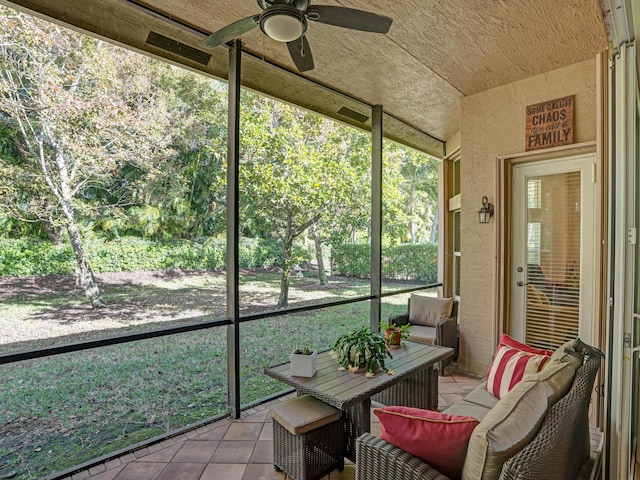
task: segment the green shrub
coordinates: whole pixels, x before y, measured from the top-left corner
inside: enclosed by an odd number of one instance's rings
[[[437,244],[425,243],[427,244],[404,244],[385,247],[383,251],[382,268],[382,275],[384,279],[405,280],[417,280],[429,283],[435,283],[437,279],[438,251]],[[333,246],[331,260],[332,274],[364,278],[370,278],[370,258],[371,246],[367,244],[343,244]]]
[[[98,238],[92,238],[85,241],[85,248],[94,272],[109,272],[180,269],[191,270],[209,270],[224,269],[226,265],[226,241],[222,239],[208,238],[197,241],[178,240],[165,242],[155,242],[134,237],[125,237],[108,241]],[[71,248],[68,242],[57,248],[47,241],[32,238],[16,239],[0,239],[0,276],[23,276],[58,274],[72,274],[75,270],[75,259]],[[274,240],[253,239],[241,239],[239,247],[240,268],[264,268],[283,265],[282,243]],[[308,262],[312,257],[312,252],[300,246],[294,246],[294,257],[297,263]]]
[[[371,247],[369,244],[341,244],[332,247],[331,254],[331,268],[332,274],[361,278],[370,278],[371,262],[370,263]]]
[[[0,276],[28,276],[38,274],[68,274],[74,272],[74,257],[71,248],[67,245],[57,248],[49,242],[33,239],[6,239],[0,241]]]

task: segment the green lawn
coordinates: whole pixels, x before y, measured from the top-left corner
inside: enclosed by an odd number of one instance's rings
[[[0,366],[0,478],[33,479],[70,467],[98,456],[224,412],[226,397],[226,327],[158,338]],[[289,353],[302,345],[326,350],[341,333],[368,323],[369,301],[332,308],[245,323],[241,324],[241,403],[248,404],[283,390],[285,386],[261,373],[263,367],[287,361]],[[48,319],[68,315],[69,305],[76,305],[79,299],[68,296],[66,304],[59,294],[30,297],[20,296],[4,301],[0,311],[3,319],[22,315],[25,321],[46,311]],[[292,286],[292,297],[299,303],[316,302],[367,294],[370,288],[366,281],[337,279],[328,286],[319,286],[311,280]],[[277,298],[279,276],[274,274],[248,275],[243,276],[241,296],[248,311],[268,309],[273,298]],[[206,294],[225,295],[220,282],[199,283],[192,278],[183,278],[170,287],[174,297],[170,305],[181,305],[190,308],[189,301],[199,287]],[[107,290],[104,294],[122,304],[131,303],[134,296],[153,296],[142,285],[132,289],[130,285]],[[383,317],[406,309],[406,295],[384,299]],[[152,322],[140,324],[122,323],[122,328],[130,331],[157,325],[153,305],[146,304]],[[118,332],[117,327],[97,332],[87,331],[63,339],[85,338]],[[27,344],[31,346],[58,342],[50,333]]]

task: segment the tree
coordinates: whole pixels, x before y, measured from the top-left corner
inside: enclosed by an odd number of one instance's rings
[[[242,132],[240,181],[242,214],[244,228],[250,227],[253,233],[265,236],[274,235],[282,241],[283,257],[282,274],[278,308],[288,306],[289,276],[296,261],[293,257],[293,242],[310,227],[347,209],[349,205],[360,204],[363,199],[354,197],[355,185],[359,183],[363,159],[348,155],[350,144],[345,128],[314,114],[245,92],[244,110],[241,121]]]
[[[0,119],[4,133],[12,132],[11,140],[18,154],[19,162],[8,162],[3,159],[3,168],[20,188],[4,191],[0,204],[5,216],[36,218],[54,228],[65,228],[72,246],[78,270],[78,281],[94,308],[104,304],[84,248],[80,217],[90,218],[100,207],[129,204],[134,187],[103,192],[113,185],[112,179],[127,166],[134,165],[148,172],[155,170],[153,160],[168,147],[167,124],[162,99],[155,98],[156,89],[152,88],[153,69],[169,68],[157,62],[153,63],[96,40],[2,7],[0,22]]]
[[[422,153],[392,142],[385,142],[384,149],[384,160],[385,168],[384,173],[385,225],[387,235],[405,242],[415,243],[428,241],[430,237],[428,232],[432,232],[436,224],[438,185],[437,181],[438,177],[437,161]]]

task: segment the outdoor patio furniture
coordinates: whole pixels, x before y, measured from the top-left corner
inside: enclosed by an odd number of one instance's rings
[[[588,410],[594,383],[601,361],[602,352],[578,341],[573,344],[574,350],[585,359],[577,370],[567,393],[554,403],[552,396],[557,394],[559,385],[557,377],[542,385],[551,404],[546,411],[540,424],[531,437],[524,436],[525,443],[504,462],[491,460],[491,475],[487,476],[486,463],[483,471],[478,471],[478,458],[471,454],[471,443],[478,430],[482,430],[482,420],[472,434],[465,462],[462,478],[498,478],[502,480],[575,480],[590,451]],[[449,480],[448,478],[426,463],[400,448],[370,434],[364,434],[357,441],[356,480],[366,480],[374,478]],[[500,401],[490,401],[488,392],[481,386],[443,413],[460,414],[464,412],[477,418],[487,418]],[[515,430],[523,425],[514,422],[502,441],[498,438],[492,439],[498,443],[511,444]],[[497,453],[489,449],[487,454],[492,455]],[[555,367],[558,371],[558,363],[554,362]],[[538,385],[544,381],[537,379]],[[508,414],[503,421],[508,421]]]
[[[285,472],[294,480],[318,480],[335,469],[344,470],[344,423],[339,410],[309,395],[305,395],[270,406],[273,423],[274,467]]]
[[[421,408],[434,408],[432,400],[437,397],[437,382],[433,382],[435,364],[454,354],[452,349],[444,347],[415,343],[408,341],[404,345],[392,350],[393,358],[386,362],[386,366],[394,371],[394,375],[387,375],[378,367],[374,377],[368,377],[361,373],[351,373],[347,371],[339,371],[336,359],[327,352],[319,353],[317,360],[318,369],[314,377],[308,378],[291,376],[289,362],[264,369],[265,374],[296,388],[298,395],[308,394],[341,410],[346,422],[345,457],[355,462],[355,441],[362,434],[370,431],[371,399],[377,394],[395,386],[407,389],[407,394],[397,394],[398,399],[405,398],[419,403],[412,405]]]
[[[458,302],[452,299],[435,297],[414,293],[408,299],[408,311],[402,314],[390,316],[389,323],[401,326],[408,323],[412,325],[409,340],[415,342],[449,347],[454,349],[454,355],[439,362],[438,371],[440,375],[444,375],[444,370],[451,360],[457,359],[458,353],[458,333],[457,324]],[[448,302],[450,306],[450,311],[447,307]],[[451,312],[446,314],[441,312]]]

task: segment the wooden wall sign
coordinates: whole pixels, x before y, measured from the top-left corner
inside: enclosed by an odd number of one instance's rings
[[[526,134],[525,147],[526,151],[548,148],[573,143],[574,121],[574,95],[561,98],[532,105],[526,107]]]

